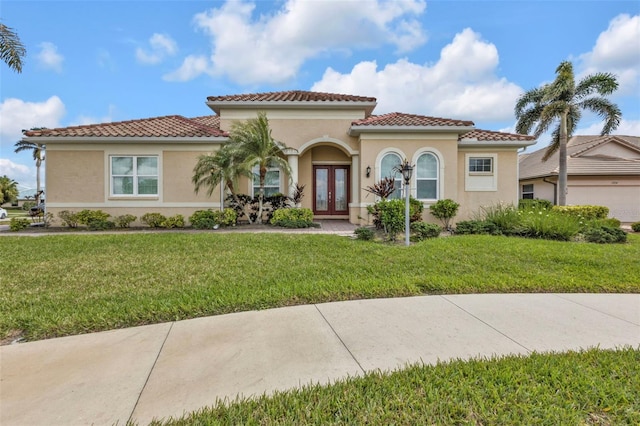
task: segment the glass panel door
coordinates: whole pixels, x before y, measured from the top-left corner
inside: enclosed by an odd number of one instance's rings
[[[348,214],[349,193],[349,166],[314,166],[314,213],[322,215],[344,215]]]
[[[323,213],[327,214],[329,210],[329,178],[328,180],[329,169],[317,167],[315,170],[315,194],[314,211]]]

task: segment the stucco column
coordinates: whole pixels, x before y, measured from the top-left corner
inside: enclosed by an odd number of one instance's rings
[[[360,166],[359,155],[355,154],[351,156],[351,204],[359,206],[360,198]]]
[[[295,190],[295,185],[299,183],[298,178],[299,169],[298,164],[299,157],[297,152],[293,153],[294,152],[287,152],[287,159],[289,166],[291,170],[290,181],[288,195],[289,197],[293,197]]]

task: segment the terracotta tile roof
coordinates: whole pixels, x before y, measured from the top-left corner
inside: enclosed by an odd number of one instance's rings
[[[218,129],[220,129],[220,117],[216,115],[205,115],[207,116],[202,116],[189,118],[190,120],[195,121],[198,123]]]
[[[224,137],[226,133],[199,120],[193,120],[177,115],[166,116],[108,123],[74,126],[61,128],[25,131],[24,135],[28,137],[59,137],[63,138],[74,137]]]
[[[365,102],[369,103],[376,102],[376,98],[359,96],[354,95],[340,94],[296,90],[296,91],[267,92],[265,93],[242,94],[218,96],[210,96],[206,99],[211,102],[320,102]]]
[[[506,133],[494,131],[476,129],[472,131],[464,134],[459,137],[459,140],[463,140],[474,139],[480,141],[494,141],[498,142],[503,141],[533,141],[537,139],[533,136],[518,134]]]
[[[572,137],[568,142],[567,149],[567,171],[569,175],[640,175],[640,136],[596,136],[580,135]],[[528,179],[556,175],[558,174],[558,152],[554,153],[547,161],[541,161],[547,148],[545,147],[528,154],[519,156],[520,179]],[[628,147],[629,156],[621,157],[621,151],[612,150],[609,154],[606,145],[611,143],[623,147]]]
[[[471,121],[459,120],[410,114],[395,112],[382,115],[373,115],[367,118],[352,122],[352,127],[365,126],[397,126],[410,127],[457,126],[470,127],[475,124]]]

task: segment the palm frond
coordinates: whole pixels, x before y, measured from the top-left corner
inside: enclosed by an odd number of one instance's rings
[[[590,110],[595,113],[605,122],[600,135],[605,135],[609,134],[619,126],[621,120],[622,114],[620,109],[617,105],[602,97],[593,97],[582,100],[578,105],[582,108]]]
[[[577,99],[581,99],[594,93],[597,93],[603,96],[613,93],[619,86],[615,75],[611,73],[596,73],[585,77],[578,82],[575,93]]]
[[[1,23],[0,24],[0,58],[11,68],[20,74],[22,71],[23,59],[26,55],[26,49],[20,40],[16,32],[11,28]]]

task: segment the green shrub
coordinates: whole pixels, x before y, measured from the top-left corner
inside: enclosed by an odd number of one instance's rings
[[[76,213],[77,217],[77,222],[84,225],[88,225],[90,220],[107,220],[110,215],[102,210],[90,210],[86,209]]]
[[[215,212],[215,216],[218,223],[222,226],[234,226],[237,222],[237,215],[236,211],[232,208],[225,208],[221,211]]]
[[[425,222],[415,222],[411,224],[412,237],[414,241],[422,241],[429,238],[435,238],[439,236],[442,231],[442,229],[439,225]]]
[[[640,232],[640,222],[635,222],[631,224],[631,229],[635,232]]]
[[[125,215],[121,215],[116,217],[114,220],[115,226],[119,227],[120,228],[127,228],[131,226],[129,225],[137,219],[136,215],[126,214]]]
[[[355,234],[357,239],[360,240],[369,241],[374,239],[375,237],[375,232],[373,229],[366,227],[359,227],[354,230],[354,234]]]
[[[450,199],[442,199],[430,206],[430,210],[432,215],[437,218],[441,220],[445,229],[448,230],[450,229],[450,222],[453,217],[455,217],[460,206],[460,204]]]
[[[273,212],[271,223],[276,226],[291,228],[307,228],[313,226],[313,213],[311,209],[305,208],[282,208]]]
[[[14,217],[10,219],[10,230],[16,232],[29,227],[30,225],[30,220],[26,218]]]
[[[627,235],[622,229],[606,226],[597,226],[595,227],[591,227],[585,230],[583,234],[586,241],[594,243],[604,244],[611,243],[623,243],[627,241]]]
[[[487,221],[479,220],[469,220],[467,221],[463,221],[456,223],[455,233],[460,235],[477,234],[500,235],[501,232],[495,223]]]
[[[26,211],[30,211],[30,209],[36,206],[36,205],[35,201],[25,201],[22,206],[22,210]]]
[[[382,228],[390,241],[395,241],[397,234],[404,230],[405,222],[405,201],[400,199],[394,199],[392,200],[382,200],[376,203],[375,206],[379,219]]]
[[[519,210],[521,218],[521,226],[513,233],[530,238],[538,238],[551,240],[568,241],[574,237],[580,232],[582,225],[575,216],[558,213],[553,210],[535,209]]]
[[[78,214],[74,212],[66,210],[65,210],[58,212],[58,216],[61,220],[63,224],[64,225],[70,228],[77,228],[78,224]]]
[[[167,219],[165,216],[159,213],[147,213],[140,217],[142,222],[152,228],[158,228],[162,227],[163,222]]]
[[[554,211],[573,216],[579,219],[587,221],[590,220],[603,219],[607,218],[609,212],[609,208],[605,206],[581,205],[577,205],[573,206],[553,206],[552,210]]]
[[[112,229],[116,226],[114,222],[99,218],[89,218],[87,225],[88,229],[92,231],[100,231],[105,230]]]
[[[206,210],[197,210],[189,217],[189,221],[192,227],[196,229],[213,229],[215,225],[219,225],[216,218],[215,212],[210,209]]]
[[[396,204],[402,204],[402,222],[403,224],[401,230],[404,230],[404,213],[406,206],[405,207],[406,200],[402,199],[396,199],[392,200],[379,200],[376,204],[368,206],[367,209],[368,213],[372,215],[373,225],[378,229],[385,229],[381,219],[381,208],[390,208],[382,203],[393,202],[394,208],[397,208]],[[424,206],[422,202],[414,198],[410,197],[410,222],[422,221],[422,214],[424,210]]]
[[[522,211],[517,209],[514,205],[510,204],[499,203],[494,205],[483,207],[481,209],[480,219],[495,224],[500,231],[502,233],[506,235],[520,235],[521,227],[522,220],[521,215]]]
[[[587,227],[592,226],[606,226],[616,228],[620,228],[621,226],[621,222],[619,219],[615,218],[607,218],[603,219],[600,219],[589,222]]]
[[[183,215],[178,214],[173,216],[172,216],[165,219],[161,222],[160,227],[169,229],[176,228],[184,228],[185,224],[184,218]]]
[[[547,200],[541,199],[520,199],[518,205],[518,209],[541,209],[550,210],[553,206],[552,202]]]
[[[189,221],[194,229],[213,229],[216,225],[221,226],[231,226],[235,224],[237,219],[237,214],[235,210],[231,208],[226,208],[222,211],[214,211],[210,209],[206,210],[200,210],[196,211],[189,217]]]

